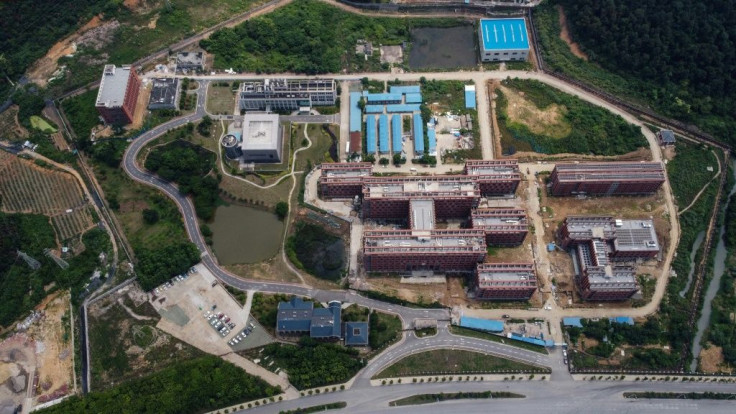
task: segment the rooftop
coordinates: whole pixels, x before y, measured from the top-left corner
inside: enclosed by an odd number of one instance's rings
[[[471,160],[466,161],[465,168],[468,175],[509,175],[518,174],[519,170],[518,163],[516,160]]]
[[[483,43],[482,46],[485,50],[529,50],[529,42],[525,20],[522,18],[500,18],[498,19],[481,19],[479,29],[481,31]]]
[[[278,149],[280,144],[279,135],[279,116],[276,114],[245,114],[243,122],[243,134],[242,149],[246,151],[251,150],[274,150]]]
[[[675,143],[676,139],[675,138],[674,132],[671,130],[663,129],[658,132],[659,137],[663,143]]]
[[[300,331],[305,332],[310,330],[310,320],[312,315],[313,303],[304,301],[300,298],[296,297],[292,297],[290,301],[286,302],[280,302],[278,306],[277,321],[277,331],[288,332],[293,332]]]
[[[414,230],[426,231],[434,229],[434,202],[430,199],[412,199],[410,202],[411,225]]]
[[[345,345],[359,346],[368,345],[368,341],[369,329],[367,322],[346,322],[345,327]]]
[[[420,251],[424,252],[433,251],[452,252],[485,251],[485,236],[483,231],[477,230],[465,229],[463,230],[431,230],[425,235],[417,236],[413,234],[411,230],[389,230],[385,231],[375,230],[368,230],[364,232],[364,246],[366,251],[377,252],[415,252]]]
[[[536,278],[534,272],[534,267],[532,263],[486,263],[478,265],[477,270],[479,287],[492,286],[502,284],[506,286],[525,286],[536,285]]]
[[[460,176],[436,176],[432,177],[402,177],[398,178],[384,177],[377,177],[367,180],[365,184],[364,191],[364,196],[373,198],[380,197],[403,197],[412,195],[443,196],[468,196],[472,197],[479,194],[478,185],[472,178]],[[451,180],[447,178],[455,178]]]
[[[476,330],[501,333],[504,329],[504,322],[497,320],[491,320],[461,316],[460,321],[460,326]]]
[[[492,208],[494,209],[476,209],[471,212],[471,217],[474,228],[480,226],[522,226],[526,227],[527,223],[526,210],[520,209]]]
[[[341,304],[337,301],[331,301],[327,308],[318,308],[313,310],[310,323],[310,336],[314,338],[341,338]]]
[[[124,102],[126,91],[132,68],[128,65],[120,67],[113,65],[105,65],[102,76],[95,106],[112,108],[122,106]]]
[[[179,82],[177,78],[155,78],[152,82],[152,88],[149,101],[149,105],[156,105],[175,106],[177,103],[176,98]]]

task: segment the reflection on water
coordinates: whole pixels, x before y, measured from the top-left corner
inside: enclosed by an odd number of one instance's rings
[[[239,263],[256,263],[274,256],[279,251],[283,228],[283,222],[279,220],[275,214],[239,205],[230,205],[217,207],[214,221],[208,225],[213,233],[213,250],[220,264],[227,265]]]

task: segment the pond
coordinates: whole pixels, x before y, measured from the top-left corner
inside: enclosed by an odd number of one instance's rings
[[[475,31],[473,25],[465,25],[448,28],[419,28],[411,30],[411,49],[409,55],[409,65],[411,69],[424,69],[431,68],[442,69],[474,66],[479,62],[475,45]]]
[[[227,265],[242,263],[256,263],[273,257],[279,250],[282,238],[283,224],[274,213],[238,205],[231,204],[225,206],[221,206],[217,208],[213,222],[208,225],[213,233],[213,241],[212,248],[220,264]]]

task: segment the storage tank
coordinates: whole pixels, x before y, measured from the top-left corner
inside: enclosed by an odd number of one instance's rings
[[[242,151],[236,135],[228,134],[222,137],[221,144],[225,150],[226,155],[228,159],[234,160],[242,157]]]

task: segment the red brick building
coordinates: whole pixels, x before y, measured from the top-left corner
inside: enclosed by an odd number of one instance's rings
[[[136,73],[135,69],[130,66],[123,66],[118,68],[114,65],[105,65],[95,106],[98,112],[107,124],[120,125],[130,124],[133,120],[140,88],[140,81]]]
[[[533,263],[484,263],[478,265],[475,274],[475,279],[476,283],[475,294],[476,299],[485,300],[527,300],[533,295],[537,288],[537,283]]]
[[[464,172],[465,175],[476,177],[480,186],[480,191],[483,196],[497,196],[501,195],[514,194],[521,180],[521,174],[520,174],[517,160],[513,159],[505,160],[468,160],[465,165]]]
[[[320,197],[328,199],[334,199],[353,198],[362,194],[363,183],[363,179],[372,175],[372,163],[323,163],[321,166],[321,173],[318,185]]]
[[[561,163],[556,165],[550,176],[550,191],[553,196],[596,195],[606,196],[617,195],[644,195],[656,192],[666,180],[665,171],[662,162],[607,162],[603,163],[594,162],[590,163]]]
[[[486,235],[486,241],[487,245],[498,246],[513,246],[521,244],[528,233],[528,226],[526,210],[522,209],[502,208],[486,208],[482,209],[476,209],[471,212],[471,228],[484,230]]]

